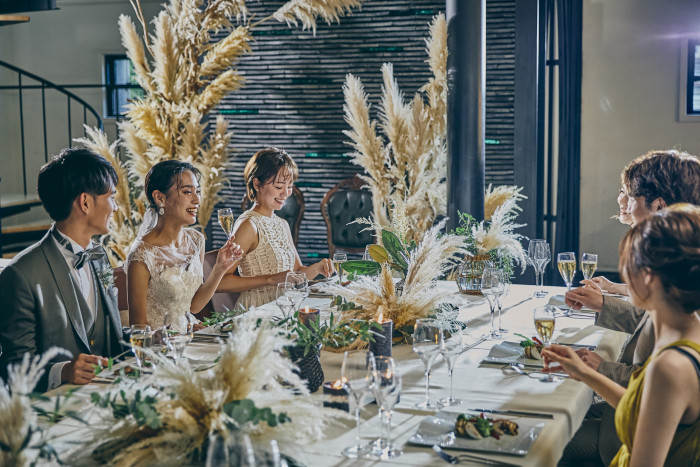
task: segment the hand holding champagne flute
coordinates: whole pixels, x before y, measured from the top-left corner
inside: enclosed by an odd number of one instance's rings
[[[229,239],[232,236],[234,224],[234,217],[231,209],[229,208],[218,209],[218,220],[223,230]]]

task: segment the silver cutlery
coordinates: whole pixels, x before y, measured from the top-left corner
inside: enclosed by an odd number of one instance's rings
[[[524,371],[525,364],[515,362],[508,365],[502,368],[502,372],[509,369],[520,375],[527,376],[534,379],[541,379],[547,375],[551,374],[556,377],[566,378],[570,377],[564,373],[546,373],[542,371],[540,367],[536,367],[540,369],[536,371]]]
[[[487,458],[470,454],[451,455],[446,452],[438,445],[433,445],[434,452],[442,459],[451,464],[458,464],[463,461],[480,464],[481,465],[487,465],[507,467],[516,467],[517,465]]]
[[[485,409],[476,408],[472,409],[465,409],[473,412],[480,412],[493,414],[510,415],[527,417],[536,418],[553,419],[554,417],[552,414],[524,411],[504,409]]]

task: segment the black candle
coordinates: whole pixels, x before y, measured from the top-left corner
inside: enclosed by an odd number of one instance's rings
[[[384,320],[379,322],[382,328],[381,332],[377,331],[379,335],[373,335],[374,342],[370,342],[369,347],[374,356],[383,356],[392,357],[392,344],[393,324],[393,320]]]
[[[323,383],[323,389],[324,399],[323,406],[337,409],[347,411],[349,412],[349,405],[348,394],[341,381],[339,380],[332,383],[328,382]]]
[[[300,309],[298,315],[301,322],[308,328],[310,328],[310,323],[313,321],[318,321],[320,316],[320,310],[315,308],[311,308],[306,307],[304,310]]]

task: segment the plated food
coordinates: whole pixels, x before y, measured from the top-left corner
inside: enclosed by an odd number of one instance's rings
[[[500,440],[503,435],[517,436],[519,427],[517,423],[511,420],[503,419],[490,419],[482,413],[477,416],[476,415],[460,414],[455,423],[455,434],[461,438],[480,439],[491,437]]]
[[[541,353],[542,348],[543,350],[544,345],[542,341],[536,337],[534,337],[531,339],[521,334],[514,334],[524,339],[518,344],[524,349],[524,356],[531,359],[542,360]]]

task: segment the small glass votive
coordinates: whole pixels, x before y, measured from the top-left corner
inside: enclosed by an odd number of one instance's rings
[[[324,399],[323,406],[349,412],[349,403],[348,394],[341,380],[337,380],[334,382],[323,382],[323,389]]]
[[[393,325],[393,321],[389,319],[385,320],[380,316],[378,321],[382,328],[382,331],[375,331],[380,335],[373,335],[374,341],[369,343],[369,348],[374,356],[381,356],[392,357],[392,345]]]
[[[318,322],[320,315],[320,310],[316,308],[310,308],[306,307],[305,309],[300,309],[298,312],[299,319],[303,325],[310,329],[310,322],[314,321]]]

